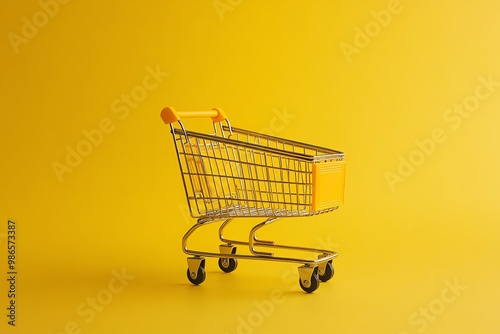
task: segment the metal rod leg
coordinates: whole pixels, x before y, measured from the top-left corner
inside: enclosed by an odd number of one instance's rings
[[[255,245],[258,244],[262,245],[263,244],[274,245],[274,242],[270,241],[264,241],[258,240],[256,234],[258,230],[267,225],[277,220],[277,218],[272,217],[274,218],[269,218],[265,221],[253,227],[250,233],[249,238],[249,248],[252,254],[257,255],[265,256],[269,256],[272,257],[274,253],[256,251],[255,249]]]
[[[210,223],[215,222],[215,220],[209,219],[198,219],[197,223],[190,228],[183,237],[182,242],[182,247],[185,254],[199,255],[195,253],[197,252],[190,251],[188,247],[187,248],[187,243],[189,238],[197,229]]]
[[[227,225],[234,219],[230,218],[228,219],[226,219],[221,225],[219,229],[219,239],[223,242],[228,243],[226,244],[231,244],[235,243],[233,240],[227,239],[224,237],[224,230]]]

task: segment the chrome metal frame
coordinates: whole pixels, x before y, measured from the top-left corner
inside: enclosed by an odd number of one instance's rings
[[[197,223],[191,227],[182,239],[182,246],[184,253],[197,257],[210,257],[223,258],[246,259],[271,261],[288,262],[316,266],[320,264],[325,263],[335,258],[338,254],[334,251],[322,249],[277,244],[273,241],[264,241],[257,238],[256,233],[259,229],[269,224],[278,220],[278,218],[270,218],[265,221],[254,226],[249,235],[249,241],[232,240],[224,237],[224,230],[233,219],[225,219],[219,228],[219,239],[228,246],[239,245],[249,246],[250,252],[254,255],[225,253],[221,252],[217,253],[198,250],[189,249],[187,245],[189,237],[198,229],[209,224],[222,221],[222,219],[215,220],[207,218],[205,219],[198,219]],[[275,248],[302,251],[311,252],[321,254],[318,259],[311,259],[284,257],[280,257],[276,256],[272,253],[257,251],[255,247]]]

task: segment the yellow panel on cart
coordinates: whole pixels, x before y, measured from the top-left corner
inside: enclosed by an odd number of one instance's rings
[[[312,209],[314,212],[323,210],[342,205],[344,201],[344,191],[345,179],[346,161],[327,161],[329,162],[324,162],[313,164],[313,186]]]

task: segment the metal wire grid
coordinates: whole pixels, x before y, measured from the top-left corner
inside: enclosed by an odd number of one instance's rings
[[[232,128],[231,139],[226,138],[228,128],[224,127],[221,135],[209,135],[177,129],[172,130],[173,135],[190,210],[193,217],[201,217],[220,218],[242,216],[262,216],[269,217],[292,216],[305,216],[330,211],[336,208],[313,213],[311,209],[312,195],[312,163],[343,159],[343,153],[336,151],[240,129]]]

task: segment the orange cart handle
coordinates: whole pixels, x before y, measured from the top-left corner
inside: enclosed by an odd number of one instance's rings
[[[177,111],[171,107],[165,107],[161,112],[161,117],[165,124],[170,124],[178,121],[182,118],[193,118],[210,117],[214,123],[224,121],[227,117],[223,111],[219,108],[213,108],[208,111]]]

